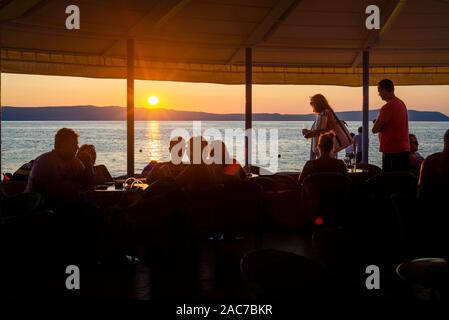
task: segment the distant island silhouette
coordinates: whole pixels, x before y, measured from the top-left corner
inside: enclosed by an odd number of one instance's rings
[[[115,106],[102,107],[92,106],[29,107],[15,107],[7,106],[2,108],[2,121],[122,121],[126,120],[126,108]],[[135,121],[153,120],[164,121],[191,121],[195,120],[204,121],[244,121],[244,113],[218,114],[214,113],[187,111],[181,111],[169,109],[159,109],[135,108]],[[253,121],[312,121],[316,118],[314,114],[290,114],[268,113],[253,113]],[[409,110],[409,121],[449,121],[449,117],[440,112],[430,111],[423,111]],[[336,112],[341,120],[350,121],[362,121],[362,111],[343,111],[341,112]],[[376,118],[378,113],[378,109],[370,111],[369,117],[370,121]]]

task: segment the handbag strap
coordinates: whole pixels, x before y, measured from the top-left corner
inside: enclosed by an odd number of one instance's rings
[[[330,109],[336,121],[336,125],[341,127],[343,130],[343,131],[346,135],[348,139],[350,139],[349,135],[346,134],[346,131],[342,123],[341,122],[341,121],[336,114],[332,109]],[[341,141],[337,134],[336,133],[336,137],[339,144],[342,145]]]

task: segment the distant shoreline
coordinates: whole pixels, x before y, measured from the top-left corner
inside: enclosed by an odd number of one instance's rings
[[[126,120],[4,120],[3,118],[2,122],[61,122],[125,122],[126,124]],[[135,120],[135,122],[146,122],[150,121],[167,122],[181,122],[193,121],[216,122],[245,122],[245,120]],[[311,122],[314,120],[254,120],[251,122],[304,122],[308,121]],[[449,120],[409,120],[409,122],[449,122]],[[343,120],[349,122],[362,122],[362,120]],[[372,120],[369,121],[371,124]]]
[[[6,106],[2,108],[2,121],[126,121],[126,108],[114,106],[107,107],[87,106],[36,107],[14,107]],[[246,116],[242,113],[230,114],[220,114],[203,112],[185,111],[180,111],[169,109],[157,109],[135,108],[135,121],[244,121]],[[253,113],[253,121],[312,121],[316,118],[314,114],[290,114],[268,113]],[[432,111],[420,111],[409,109],[409,121],[420,121],[443,122],[449,121],[449,117],[440,112]],[[362,111],[341,111],[336,113],[341,120],[348,121],[362,121]],[[377,117],[378,110],[369,110],[369,120],[371,121]]]

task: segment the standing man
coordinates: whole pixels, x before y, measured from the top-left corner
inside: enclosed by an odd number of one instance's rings
[[[384,172],[395,171],[410,171],[410,161],[409,157],[410,151],[408,119],[407,109],[403,101],[396,97],[394,93],[394,85],[392,81],[388,79],[384,79],[378,83],[378,89],[379,95],[383,100],[387,102],[380,110],[379,114],[374,124],[372,131],[374,134],[379,133],[380,151],[383,153],[382,158],[382,168]]]
[[[355,136],[353,140],[353,148],[356,159],[356,164],[358,164],[362,162],[362,158],[363,138],[362,134],[363,130],[363,127],[359,127],[358,130],[358,134],[356,135]]]

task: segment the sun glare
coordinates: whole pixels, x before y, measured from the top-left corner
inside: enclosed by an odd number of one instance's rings
[[[156,96],[150,96],[148,99],[148,103],[152,106],[156,106],[159,102],[159,98]]]

